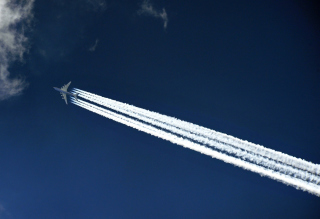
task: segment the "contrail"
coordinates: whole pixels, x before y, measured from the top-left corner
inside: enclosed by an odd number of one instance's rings
[[[296,168],[297,164],[290,166],[290,164],[283,162],[277,162],[273,159],[255,153],[245,148],[241,150],[235,145],[226,141],[221,141],[218,137],[210,138],[202,132],[196,132],[205,128],[189,123],[159,114],[143,110],[139,108],[124,104],[91,94],[83,91],[77,90],[78,96],[103,105],[128,116],[122,115],[86,102],[81,100],[72,102],[77,105],[111,119],[137,129],[180,145],[208,155],[213,157],[260,174],[293,186],[319,196],[320,195],[319,176],[314,174],[312,171],[303,170],[302,168]],[[298,161],[304,164],[303,168],[313,168],[318,166],[309,162],[295,158]],[[153,118],[154,114],[157,114],[157,119]],[[203,145],[209,145],[214,147],[210,148]],[[161,116],[166,119],[161,122]],[[295,161],[288,155],[286,155],[293,161]],[[214,132],[216,134],[222,133]],[[189,127],[193,125],[195,127]]]
[[[262,156],[283,163],[287,164],[299,169],[304,170],[317,175],[320,176],[320,165],[314,164],[301,159],[264,147],[260,145],[255,144],[218,132],[187,122],[171,117],[163,115],[133,106],[116,101],[93,94],[77,89],[73,89],[78,93],[85,95],[90,95],[91,98],[99,99],[101,105],[108,104],[117,105],[123,108],[123,109],[127,109],[144,116],[152,118],[155,120],[169,124],[188,131],[202,136],[206,136],[211,139],[226,143],[242,149]]]
[[[130,116],[145,122],[169,131],[172,133],[191,139],[200,143],[203,145],[208,145],[214,147],[215,149],[233,156],[235,156],[243,160],[249,161],[261,166],[278,171],[287,175],[291,175],[297,178],[318,184],[320,181],[320,177],[318,176],[296,168],[294,168],[286,164],[280,163],[262,156],[254,154],[245,150],[242,150],[229,144],[210,139],[206,137],[200,136],[175,127],[158,121],[135,112],[127,109],[122,109],[120,105],[107,103],[101,101],[101,98],[94,97],[91,95],[83,94],[82,92],[78,92],[80,96],[84,98],[107,107],[111,109]]]

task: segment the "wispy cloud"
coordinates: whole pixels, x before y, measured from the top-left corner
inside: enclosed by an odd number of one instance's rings
[[[99,39],[96,39],[95,44],[89,48],[90,53],[91,52],[95,51],[99,41]]]
[[[26,3],[20,3],[15,4],[16,1],[5,0],[1,0],[0,3],[0,100],[6,99],[16,95],[19,95],[22,91],[27,85],[24,79],[20,78],[11,79],[8,69],[10,63],[16,60],[22,60],[23,56],[27,49],[26,48],[27,39],[24,34],[27,26],[26,24],[29,24],[32,17],[32,13],[31,13],[34,1],[35,0],[21,1]]]
[[[155,9],[154,9],[153,5],[148,1],[150,0],[144,0],[139,11],[138,12],[139,15],[146,15],[153,16],[153,17],[162,19],[162,20],[164,24],[164,29],[168,28],[167,27],[168,21],[168,17],[165,8],[162,9],[162,12]]]
[[[10,213],[6,210],[2,204],[0,204],[0,218],[3,219],[8,218],[12,218]]]
[[[106,10],[107,8],[107,4],[105,0],[87,0],[88,5],[89,3],[89,8],[94,11],[102,11],[102,12]]]

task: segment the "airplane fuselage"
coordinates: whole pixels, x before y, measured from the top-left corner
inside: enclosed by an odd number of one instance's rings
[[[78,98],[77,94],[74,94],[67,91],[61,90],[60,88],[54,87],[53,87],[55,90],[61,92],[59,93],[63,93],[67,95],[72,96],[77,99],[78,99]]]
[[[59,88],[55,87],[53,87],[54,89],[58,91],[67,95],[72,96],[76,98],[77,98],[76,95],[76,94],[71,93],[67,91],[64,91]]]

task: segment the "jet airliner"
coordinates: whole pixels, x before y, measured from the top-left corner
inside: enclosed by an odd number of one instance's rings
[[[60,88],[62,89],[60,89],[56,87],[52,87],[56,90],[59,91],[62,97],[62,99],[64,99],[66,103],[67,104],[68,104],[66,95],[69,95],[75,97],[76,100],[78,100],[78,94],[74,94],[67,91],[68,88],[71,83],[71,80],[70,82],[62,87]]]

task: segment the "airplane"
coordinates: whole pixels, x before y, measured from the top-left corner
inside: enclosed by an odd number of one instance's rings
[[[56,90],[59,91],[62,97],[62,99],[64,99],[66,103],[67,104],[68,104],[66,95],[69,95],[75,97],[76,100],[78,100],[78,94],[74,94],[67,91],[68,88],[71,83],[71,80],[70,82],[62,87],[60,88],[62,89],[60,89],[56,87],[52,87]]]

